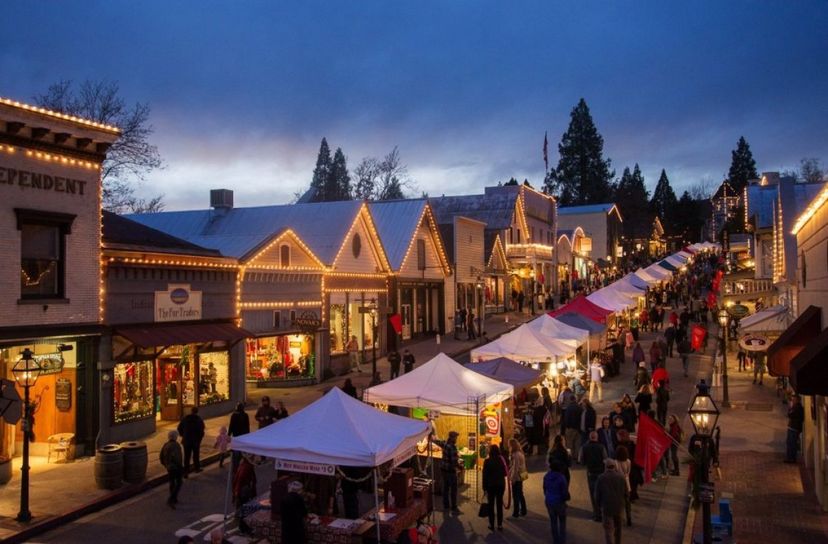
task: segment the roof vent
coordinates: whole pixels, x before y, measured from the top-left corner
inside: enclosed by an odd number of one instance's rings
[[[228,210],[233,208],[233,191],[226,189],[215,189],[210,191],[210,206],[215,209],[220,210]]]

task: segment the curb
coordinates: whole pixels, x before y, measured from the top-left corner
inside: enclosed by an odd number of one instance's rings
[[[55,529],[86,516],[97,512],[143,493],[168,482],[168,477],[165,473],[150,478],[139,484],[133,484],[127,485],[97,500],[85,504],[73,510],[46,519],[41,522],[26,527],[4,540],[3,544],[22,544],[34,537]],[[203,467],[219,461],[220,453],[213,453],[206,456],[201,463]]]

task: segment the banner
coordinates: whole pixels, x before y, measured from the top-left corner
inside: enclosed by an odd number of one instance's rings
[[[694,351],[698,351],[702,348],[707,332],[705,328],[699,325],[693,325],[691,329],[691,346]]]
[[[642,468],[645,483],[649,483],[653,472],[664,454],[669,448],[672,443],[672,439],[660,424],[642,412],[639,417],[637,440],[635,451],[635,463]]]
[[[275,469],[284,471],[297,472],[320,475],[331,476],[335,476],[335,466],[333,465],[309,462],[292,461],[277,459],[275,462]]]
[[[400,314],[396,313],[389,316],[389,320],[394,330],[397,334],[401,334],[402,330],[402,322]]]
[[[713,309],[717,307],[717,294],[712,291],[711,290],[708,294],[707,301],[707,305],[708,309]]]

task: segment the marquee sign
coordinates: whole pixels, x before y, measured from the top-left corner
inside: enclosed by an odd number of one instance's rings
[[[306,332],[313,333],[322,326],[322,322],[318,314],[313,311],[305,311],[293,318],[292,326]]]
[[[277,459],[275,462],[275,469],[284,471],[297,472],[319,475],[330,476],[335,476],[335,465],[309,462],[292,461]]]

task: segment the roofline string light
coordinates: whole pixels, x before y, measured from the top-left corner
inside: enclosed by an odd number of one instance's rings
[[[59,119],[76,123],[82,125],[118,134],[122,131],[117,127],[71,115],[28,104],[2,97],[0,97],[0,104],[9,106],[36,113],[47,115]]]
[[[21,148],[16,148],[13,146],[5,144],[0,144],[0,152],[5,152],[9,154],[14,154],[20,151],[24,151],[26,157],[67,166],[73,166],[86,169],[101,170],[101,164],[89,161],[82,160],[58,154],[37,151]]]

